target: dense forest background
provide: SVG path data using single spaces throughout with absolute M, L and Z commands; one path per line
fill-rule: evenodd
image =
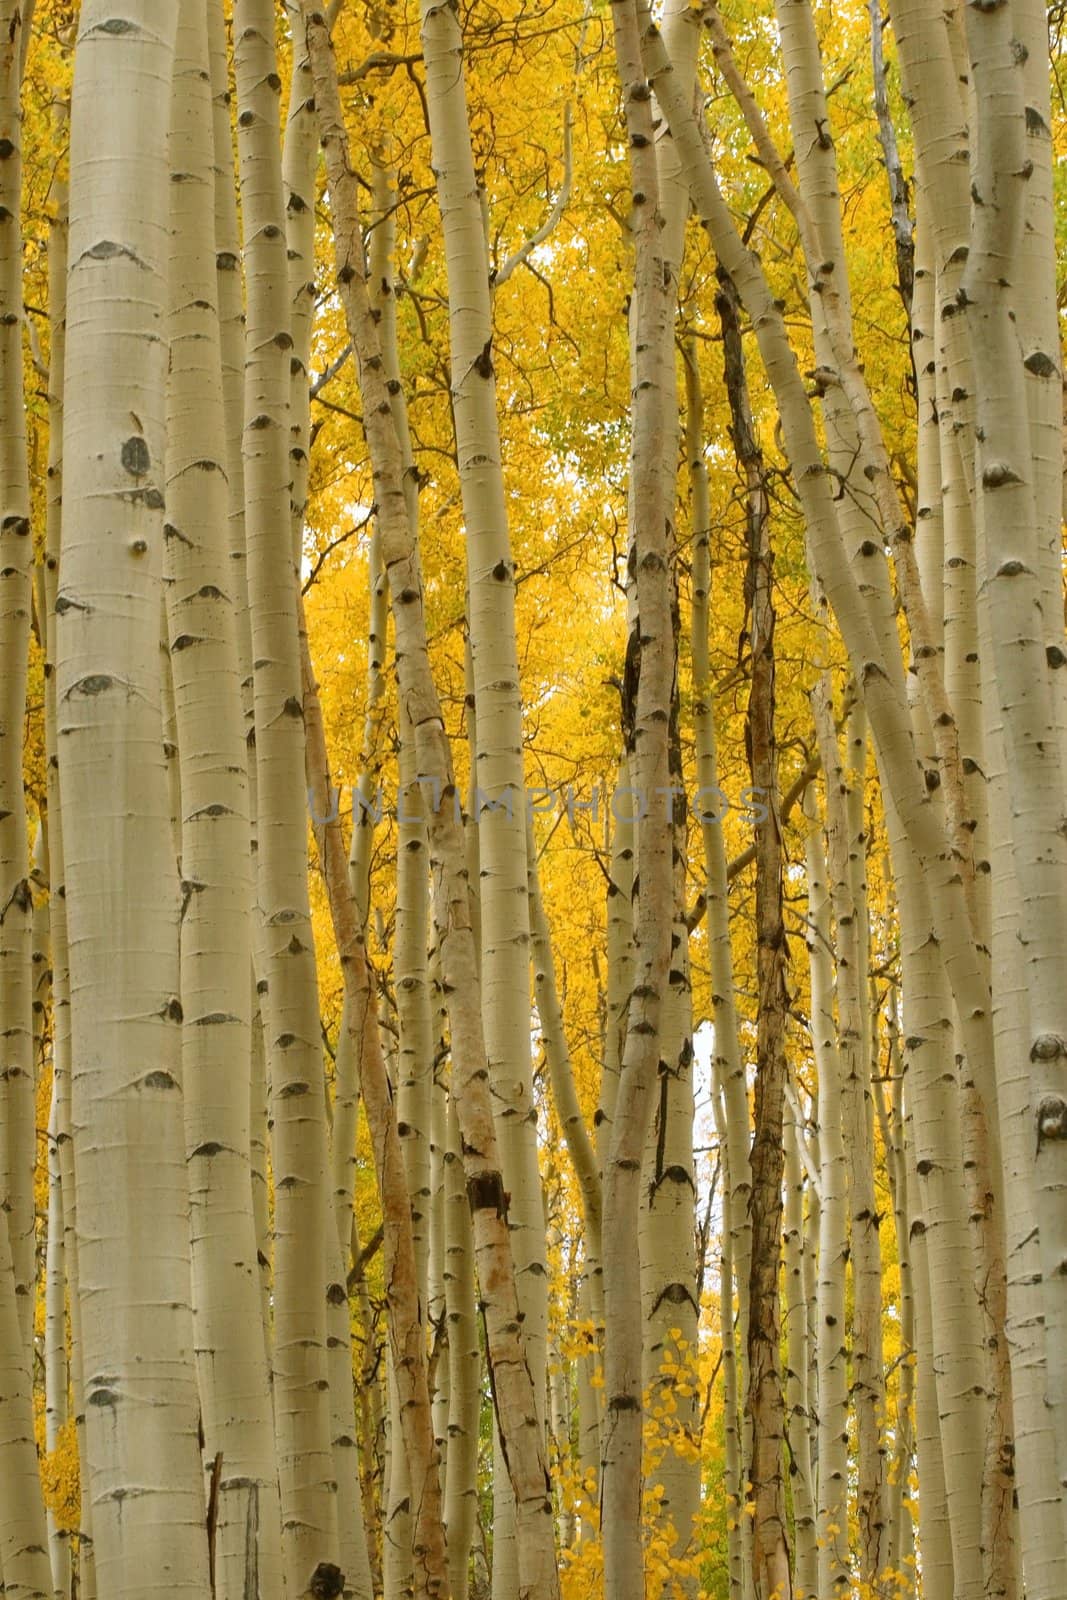
M 1063 14 L 1029 0 L 681 3 L 677 0 L 332 0 L 0 0 L 0 1593 L 22 1600 L 372 1596 L 496 1600 L 1062 1599 L 1067 1592 L 1067 712 L 1062 564 Z

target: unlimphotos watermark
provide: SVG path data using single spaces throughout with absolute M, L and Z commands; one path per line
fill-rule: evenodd
M 360 785 L 350 789 L 353 816 L 378 824 L 388 815 L 400 823 L 412 824 L 424 820 L 428 811 L 437 814 L 445 804 L 450 804 L 457 822 L 469 820 L 479 827 L 485 817 L 501 813 L 513 822 L 521 803 L 529 816 L 565 813 L 573 830 L 580 813 L 596 825 L 608 814 L 617 822 L 638 822 L 650 816 L 655 806 L 663 808 L 669 821 L 687 815 L 701 825 L 719 825 L 733 808 L 738 811 L 741 820 L 755 826 L 765 822 L 770 814 L 763 789 L 749 786 L 741 791 L 736 807 L 719 786 L 704 786 L 689 794 L 680 784 L 649 789 L 628 786 L 594 785 L 586 798 L 579 798 L 574 785 L 557 788 L 539 786 L 525 789 L 506 788 L 494 794 L 476 786 L 465 806 L 456 787 L 447 798 L 440 778 L 418 775 L 412 788 L 421 798 L 417 803 L 411 789 L 388 807 L 381 783 L 371 795 Z M 312 821 L 321 827 L 339 818 L 345 790 L 331 785 L 325 816 L 309 789 L 308 798 Z

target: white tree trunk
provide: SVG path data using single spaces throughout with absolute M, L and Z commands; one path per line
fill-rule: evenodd
M 208 1600 L 208 1563 L 190 1303 L 188 1209 L 180 1083 L 179 908 L 162 737 L 160 652 L 168 174 L 167 131 L 176 16 L 131 4 L 117 21 L 106 3 L 91 0 L 80 13 L 72 109 L 70 259 L 64 413 L 64 520 L 57 635 L 57 696 L 70 958 L 73 1070 L 71 1125 L 76 1185 L 80 1343 L 85 1383 L 86 1449 L 81 1466 L 91 1492 L 94 1559 L 100 1592 L 116 1600 L 143 1594 L 146 1573 L 177 1596 Z
M 169 336 L 172 349 L 168 391 L 166 585 L 181 790 L 182 919 L 181 923 L 182 1073 L 189 1182 L 194 1327 L 206 1464 L 223 1457 L 214 1512 L 214 1579 L 217 1596 L 239 1597 L 254 1583 L 265 1600 L 282 1595 L 281 1526 L 267 1353 L 262 1322 L 250 1159 L 251 1019 L 251 879 L 246 764 L 232 561 L 229 554 L 224 415 L 214 239 L 214 155 L 206 8 L 202 0 L 180 0 L 170 142 L 172 184 Z

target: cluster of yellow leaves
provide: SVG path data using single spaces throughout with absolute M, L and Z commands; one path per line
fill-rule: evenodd
M 60 1531 L 73 1534 L 78 1531 L 80 1512 L 80 1473 L 76 1425 L 72 1416 L 58 1428 L 55 1450 L 47 1451 L 44 1442 L 43 1400 L 37 1400 L 35 1422 L 41 1483 L 46 1506 Z

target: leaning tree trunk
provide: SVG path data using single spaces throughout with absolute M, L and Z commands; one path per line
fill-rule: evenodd
M 120 28 L 105 0 L 89 0 L 80 13 L 72 108 L 70 257 L 64 422 L 64 520 L 57 635 L 57 700 L 70 957 L 73 1070 L 71 1118 L 77 1206 L 80 1338 L 85 1383 L 86 1453 L 80 1465 L 92 1493 L 95 1568 L 101 1593 L 115 1600 L 142 1595 L 148 1573 L 175 1595 L 207 1600 L 209 1582 L 190 1300 L 187 1186 L 180 1086 L 179 909 L 162 738 L 160 637 L 164 427 L 166 270 L 169 256 L 167 130 L 176 16 L 144 3 L 127 5 Z

